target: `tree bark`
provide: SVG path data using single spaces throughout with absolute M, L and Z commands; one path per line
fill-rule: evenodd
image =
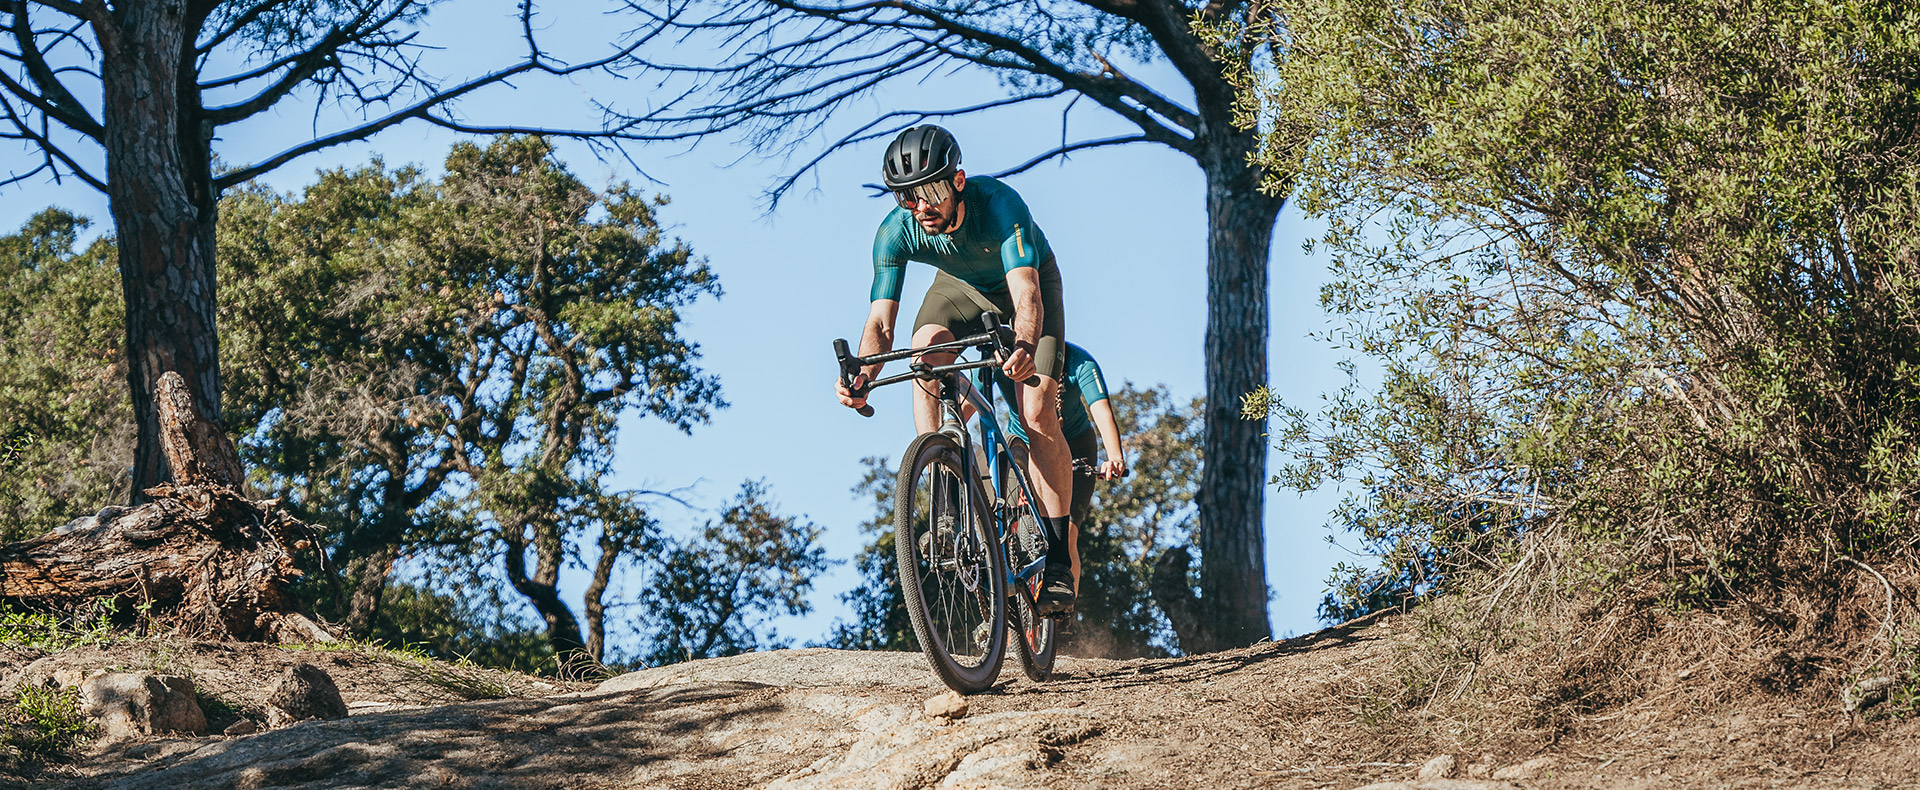
M 1214 649 L 1215 641 L 1209 628 L 1210 624 L 1201 609 L 1199 600 L 1194 594 L 1187 578 L 1192 558 L 1186 547 L 1174 547 L 1160 554 L 1155 561 L 1149 584 L 1149 590 L 1174 631 L 1182 651 L 1188 654 L 1208 652 Z
M 1262 422 L 1241 419 L 1242 397 L 1267 382 L 1267 340 L 1269 332 L 1269 258 L 1273 229 L 1286 198 L 1260 192 L 1262 173 L 1247 163 L 1256 143 L 1252 135 L 1222 122 L 1204 121 L 1198 159 L 1207 180 L 1208 256 L 1207 324 L 1204 343 L 1206 398 L 1202 480 L 1197 496 L 1200 591 L 1197 599 L 1184 580 L 1190 556 L 1185 548 L 1170 550 L 1156 564 L 1153 594 L 1175 629 L 1183 651 L 1192 654 L 1253 644 L 1271 636 L 1264 559 L 1264 500 L 1266 446 Z M 1229 115 L 1203 112 L 1204 117 L 1225 119 Z
M 177 372 L 162 376 L 159 391 L 151 400 L 157 405 L 156 422 L 162 429 L 155 444 L 165 450 L 168 463 L 191 481 L 179 486 L 164 484 L 146 491 L 155 500 L 130 510 L 108 509 L 39 538 L 0 547 L 0 602 L 33 610 L 72 611 L 99 599 L 114 600 L 123 616 L 139 611 L 188 638 L 222 640 L 325 641 L 332 637 L 301 613 L 289 587 L 300 575 L 291 550 L 311 547 L 313 531 L 278 508 L 277 500 L 250 501 L 233 484 L 239 468 L 208 463 L 196 442 L 219 432 L 202 420 Z
M 387 582 L 399 553 L 399 545 L 390 542 L 378 545 L 365 557 L 355 564 L 354 587 L 341 623 L 341 628 L 355 638 L 364 639 L 371 635 Z
M 142 501 L 145 490 L 171 478 L 158 443 L 160 428 L 151 396 L 162 373 L 179 372 L 202 416 L 212 425 L 220 426 L 220 387 L 216 317 L 215 248 L 216 195 L 211 178 L 207 132 L 201 123 L 191 39 L 199 24 L 184 3 L 125 2 L 95 25 L 101 50 L 106 181 L 115 228 L 126 313 L 128 379 L 138 429 L 133 480 L 134 502 Z M 239 466 L 230 442 L 221 447 L 198 448 L 210 464 Z
M 524 537 L 526 528 L 518 526 L 505 527 L 509 532 L 504 564 L 509 583 L 524 596 L 540 615 L 547 629 L 548 639 L 563 667 L 573 663 L 576 657 L 588 651 L 577 620 L 560 596 L 557 582 L 561 559 L 559 548 L 550 537 L 551 530 L 543 525 L 537 525 L 532 528 L 537 537 L 535 543 L 539 556 L 535 573 L 530 576 L 527 571 L 526 560 L 527 541 Z
M 603 526 L 603 533 L 599 541 L 600 554 L 595 564 L 592 576 L 583 596 L 587 628 L 587 652 L 596 661 L 605 662 L 604 596 L 623 549 L 621 542 L 614 540 L 606 534 Z
M 302 614 L 288 588 L 299 575 L 291 551 L 309 530 L 273 505 L 246 500 L 224 486 L 162 486 L 148 492 L 156 500 L 104 521 L 87 517 L 59 532 L 0 547 L 0 602 L 27 610 L 71 612 L 102 598 L 112 600 L 123 617 L 140 611 L 185 638 L 215 640 L 324 641 L 330 637 Z
M 1264 506 L 1266 445 L 1264 423 L 1241 418 L 1242 397 L 1268 383 L 1267 342 L 1269 331 L 1269 256 L 1273 228 L 1284 200 L 1259 193 L 1259 174 L 1246 164 L 1251 147 L 1230 146 L 1209 170 L 1207 193 L 1208 227 L 1208 303 L 1205 347 L 1207 392 L 1202 482 L 1198 498 L 1201 564 L 1200 587 L 1217 649 L 1245 645 L 1271 637 L 1264 566 Z

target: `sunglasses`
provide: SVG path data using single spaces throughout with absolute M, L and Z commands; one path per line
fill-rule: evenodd
M 894 194 L 899 205 L 910 210 L 915 209 L 918 204 L 923 202 L 930 206 L 940 205 L 953 196 L 956 191 L 950 179 L 943 178 L 927 183 L 895 191 Z

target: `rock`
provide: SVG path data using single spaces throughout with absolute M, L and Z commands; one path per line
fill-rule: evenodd
M 851 744 L 765 786 L 767 790 L 908 790 L 920 788 L 966 788 L 970 790 L 1048 788 L 1060 777 L 1048 769 L 1066 747 L 1085 741 L 1101 731 L 1092 716 L 1064 709 L 991 713 L 948 724 L 913 716 L 909 706 L 877 706 L 859 717 L 855 723 L 862 734 Z
M 1493 756 L 1489 754 L 1483 754 L 1479 761 L 1469 765 L 1466 770 L 1467 776 L 1473 779 L 1487 779 L 1493 771 Z
M 1453 777 L 1457 769 L 1457 760 L 1453 754 L 1442 754 L 1431 759 L 1421 766 L 1417 773 L 1417 780 L 1423 780 L 1444 779 Z
M 93 676 L 104 674 L 105 670 L 99 669 L 87 670 L 70 667 L 55 670 L 50 676 L 49 679 L 53 685 L 59 688 L 76 688 L 80 686 L 88 679 Z
M 105 735 L 111 738 L 137 737 L 167 733 L 203 734 L 207 726 L 205 715 L 198 704 L 194 684 L 187 678 L 154 674 L 149 672 L 98 673 L 81 683 L 78 704 L 79 712 L 97 723 Z
M 288 667 L 282 674 L 277 684 L 270 693 L 267 700 L 269 726 L 275 728 L 311 718 L 329 719 L 346 718 L 348 711 L 332 678 L 322 669 L 310 663 L 301 662 Z
M 1492 778 L 1498 780 L 1522 780 L 1538 778 L 1552 769 L 1555 761 L 1551 756 L 1540 756 L 1515 765 L 1510 765 L 1493 772 Z
M 224 735 L 233 737 L 249 735 L 258 732 L 258 726 L 252 721 L 248 719 L 242 718 L 229 725 L 223 732 Z
M 1881 702 L 1887 698 L 1889 691 L 1897 682 L 1893 677 L 1878 676 L 1863 680 L 1847 688 L 1842 694 L 1843 710 L 1848 713 L 1856 713 Z
M 928 699 L 924 705 L 924 712 L 929 718 L 954 720 L 964 718 L 968 713 L 968 704 L 965 698 L 957 692 L 949 690 L 945 693 Z

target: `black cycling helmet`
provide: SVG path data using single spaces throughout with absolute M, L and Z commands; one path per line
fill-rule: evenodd
M 961 152 L 953 135 L 940 126 L 928 124 L 908 128 L 899 134 L 888 148 L 883 165 L 884 186 L 892 190 L 904 189 L 936 180 L 954 173 L 961 161 Z

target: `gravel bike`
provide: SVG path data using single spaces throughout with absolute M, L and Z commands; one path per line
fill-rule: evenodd
M 896 480 L 893 540 L 902 595 L 918 643 L 940 679 L 952 689 L 969 694 L 984 690 L 996 682 L 1010 642 L 1028 678 L 1041 682 L 1052 674 L 1057 621 L 1039 615 L 1036 606 L 1048 542 L 1034 508 L 1038 501 L 1023 464 L 1014 461 L 990 386 L 976 390 L 961 374 L 979 368 L 998 375 L 1000 353 L 1010 347 L 1011 332 L 994 312 L 982 316 L 982 332 L 955 341 L 861 357 L 852 355 L 844 338 L 833 341 L 842 383 L 848 386 L 864 366 L 913 357 L 908 372 L 875 380 L 853 392 L 862 397 L 877 388 L 905 381 L 937 382 L 942 422 L 937 430 L 917 436 L 907 447 Z M 978 351 L 981 359 L 934 366 L 919 358 L 926 353 Z M 966 428 L 961 404 L 964 400 L 980 417 L 978 439 Z M 1008 640 L 1010 610 L 1016 638 Z M 859 413 L 871 417 L 871 406 L 861 406 Z M 1037 375 L 1024 383 L 1038 385 Z

